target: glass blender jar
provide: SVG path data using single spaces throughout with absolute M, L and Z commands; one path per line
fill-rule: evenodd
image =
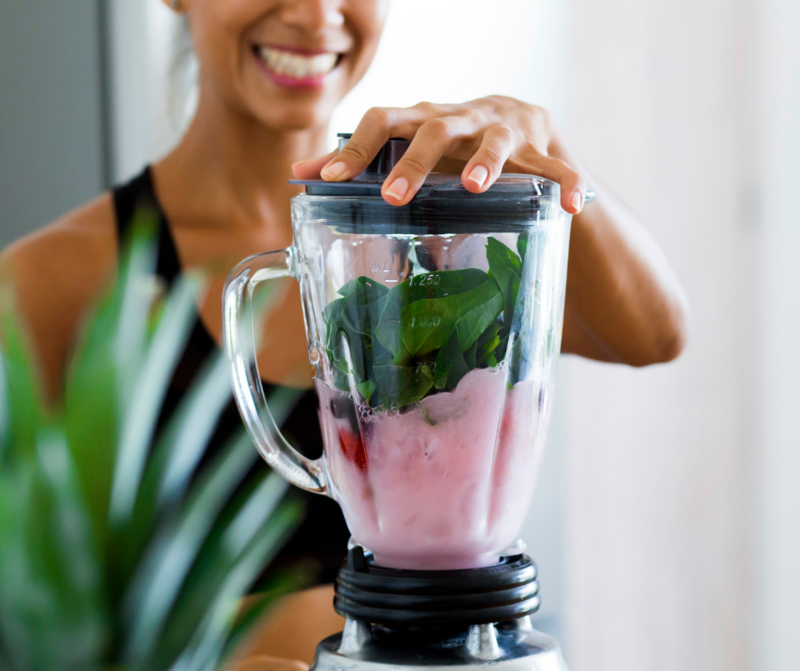
M 472 569 L 496 564 L 517 541 L 532 498 L 550 418 L 563 319 L 570 217 L 560 206 L 559 184 L 534 176 L 505 174 L 483 194 L 470 194 L 453 175 L 431 174 L 414 199 L 404 207 L 389 206 L 380 196 L 381 184 L 408 144 L 392 139 L 362 175 L 347 183 L 302 182 L 307 192 L 292 198 L 294 242 L 289 249 L 251 256 L 236 267 L 227 281 L 224 298 L 224 341 L 233 369 L 234 394 L 246 426 L 264 459 L 294 485 L 334 498 L 341 506 L 354 541 L 373 554 L 375 565 L 396 569 L 433 570 Z M 300 281 L 309 352 L 319 404 L 325 454 L 318 460 L 308 460 L 289 445 L 271 417 L 258 374 L 252 300 L 256 285 L 289 275 Z

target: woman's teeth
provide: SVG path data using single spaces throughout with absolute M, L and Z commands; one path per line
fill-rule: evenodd
M 337 63 L 338 54 L 328 53 L 308 56 L 267 47 L 259 47 L 257 51 L 259 56 L 271 70 L 280 75 L 300 79 L 324 76 L 333 70 Z

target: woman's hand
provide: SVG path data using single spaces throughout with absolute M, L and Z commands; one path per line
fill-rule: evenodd
M 561 206 L 574 216 L 571 232 L 562 351 L 594 359 L 638 366 L 672 360 L 682 351 L 686 338 L 687 307 L 685 297 L 666 259 L 637 217 L 597 182 L 598 201 L 582 212 L 587 187 L 584 179 L 575 169 L 578 165 L 558 137 L 550 116 L 545 110 L 507 97 L 494 96 L 459 105 L 419 104 L 410 108 L 371 108 L 342 151 L 293 165 L 294 174 L 300 179 L 346 180 L 361 174 L 391 136 L 411 140 L 411 145 L 385 181 L 381 192 L 386 202 L 397 206 L 410 202 L 430 171 L 459 172 L 466 189 L 477 194 L 489 188 L 502 172 L 533 173 L 561 184 Z
M 383 184 L 382 195 L 389 204 L 403 206 L 412 199 L 431 171 L 460 172 L 464 187 L 474 193 L 483 192 L 493 184 L 502 172 L 536 174 L 561 184 L 561 205 L 569 214 L 577 214 L 584 207 L 586 181 L 564 161 L 551 155 L 557 140 L 552 119 L 546 110 L 507 97 L 492 96 L 463 104 L 449 105 L 422 103 L 409 108 L 373 108 L 368 111 L 342 151 L 295 164 L 292 169 L 298 179 L 314 179 L 320 177 L 328 181 L 345 181 L 362 173 L 388 140 L 399 137 L 410 141 L 410 146 Z

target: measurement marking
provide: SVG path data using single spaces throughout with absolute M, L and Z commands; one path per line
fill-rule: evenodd
M 396 283 L 400 281 L 396 279 L 395 279 L 385 279 L 384 281 L 387 283 Z

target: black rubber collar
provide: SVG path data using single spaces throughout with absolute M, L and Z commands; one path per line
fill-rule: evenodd
M 530 615 L 538 609 L 540 603 L 536 566 L 529 556 L 521 555 L 505 558 L 498 564 L 487 568 L 445 571 L 419 571 L 390 569 L 376 566 L 365 556 L 361 547 L 356 547 L 349 552 L 346 565 L 339 572 L 335 588 L 334 608 L 341 616 L 361 621 L 396 628 L 443 628 L 502 622 Z

